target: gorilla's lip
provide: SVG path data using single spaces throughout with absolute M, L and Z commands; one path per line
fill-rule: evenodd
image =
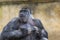
M 20 17 L 20 19 L 25 19 L 25 17 Z
M 21 16 L 20 14 L 20 17 L 24 17 L 26 16 Z
M 19 18 L 24 19 L 26 17 L 21 17 Z

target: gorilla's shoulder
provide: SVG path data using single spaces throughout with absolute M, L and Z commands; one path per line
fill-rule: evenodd
M 16 17 L 14 18 L 9 22 L 16 22 L 20 20 L 18 19 L 20 18 Z
M 8 22 L 7 26 L 8 25 L 11 25 L 9 26 L 14 25 L 18 23 L 19 23 L 19 19 L 20 18 L 16 17 L 12 19 Z
M 19 21 L 19 19 L 20 18 L 16 17 L 14 18 L 8 22 L 6 26 L 4 26 L 8 28 L 11 27 L 16 27 L 14 26 L 18 25 Z
M 38 19 L 33 19 L 34 23 L 35 21 L 36 26 L 40 28 L 41 29 L 43 29 L 44 28 L 42 22 Z
M 38 19 L 33 19 L 34 22 L 40 23 L 41 21 Z

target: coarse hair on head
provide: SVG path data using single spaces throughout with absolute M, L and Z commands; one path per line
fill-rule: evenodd
M 19 12 L 27 11 L 31 14 L 32 14 L 31 9 L 30 7 L 22 7 L 20 11 Z

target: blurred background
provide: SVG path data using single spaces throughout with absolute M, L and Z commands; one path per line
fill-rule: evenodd
M 1 32 L 4 26 L 13 18 L 18 16 L 19 11 L 22 7 L 26 6 L 30 7 L 33 13 L 33 16 L 38 19 L 40 19 L 44 27 L 47 31 L 48 32 L 49 40 L 60 40 L 60 0 L 0 0 L 0 32 Z

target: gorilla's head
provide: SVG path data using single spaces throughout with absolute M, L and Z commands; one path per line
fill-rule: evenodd
M 21 22 L 27 22 L 31 14 L 31 10 L 27 8 L 22 8 L 19 13 L 19 17 Z

